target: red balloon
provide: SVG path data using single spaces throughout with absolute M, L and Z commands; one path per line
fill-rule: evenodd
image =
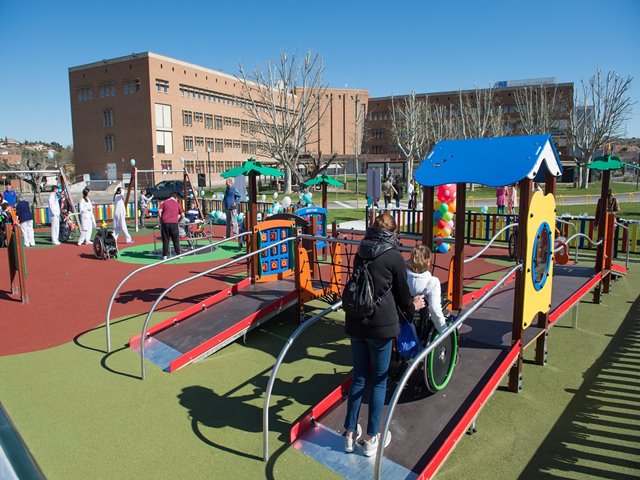
M 442 219 L 441 219 L 437 221 L 437 225 L 440 229 L 444 229 L 447 225 L 446 222 Z

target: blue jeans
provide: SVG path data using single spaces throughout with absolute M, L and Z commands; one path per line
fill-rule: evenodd
M 352 381 L 348 396 L 347 413 L 344 426 L 347 431 L 355 431 L 365 388 L 369 387 L 371 391 L 368 413 L 367 434 L 372 436 L 378 434 L 381 416 L 385 400 L 387 380 L 392 350 L 392 339 L 363 339 L 351 338 L 351 346 L 354 369 Z

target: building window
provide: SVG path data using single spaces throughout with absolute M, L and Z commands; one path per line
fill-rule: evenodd
M 196 168 L 195 166 L 196 172 L 197 173 L 205 173 L 205 162 L 203 161 L 198 160 L 196 163 Z
M 93 97 L 92 87 L 82 87 L 78 89 L 78 100 L 81 101 L 91 100 Z
M 208 151 L 213 151 L 214 149 L 214 139 L 210 137 L 206 137 L 206 147 Z
M 156 143 L 157 147 L 156 149 L 157 153 L 173 154 L 172 141 L 172 132 L 168 131 L 156 130 Z
M 257 142 L 250 142 L 249 149 L 249 153 L 254 154 L 258 153 L 257 152 Z
M 100 96 L 102 97 L 106 97 L 115 96 L 116 94 L 115 84 L 114 82 L 110 82 L 108 83 L 102 84 L 100 88 Z
M 232 118 L 232 123 L 234 127 L 240 127 L 240 125 L 241 123 L 239 118 Z
M 187 172 L 189 173 L 193 173 L 195 168 L 195 161 L 191 160 L 185 160 L 185 161 L 184 165 Z
M 385 153 L 383 145 L 379 145 L 375 146 L 372 146 L 371 149 L 371 153 L 374 154 L 380 154 Z
M 222 116 L 220 116 L 216 115 L 214 119 L 215 119 L 215 129 L 218 130 L 222 130 L 223 128 L 223 120 Z
M 248 133 L 249 130 L 248 125 L 249 127 L 249 122 L 246 120 L 242 120 L 241 123 L 241 133 Z
M 138 79 L 133 79 L 129 80 L 125 80 L 123 83 L 123 94 L 127 95 L 130 94 L 139 93 L 140 89 L 140 80 Z
M 238 150 L 241 146 L 241 144 L 240 140 L 233 140 L 233 148 L 238 148 Z
M 171 106 L 169 105 L 155 103 L 155 120 L 156 128 L 163 128 L 170 129 L 172 128 L 171 113 Z
M 213 129 L 213 115 L 209 114 L 205 114 L 205 128 L 209 129 Z
M 384 134 L 384 130 L 382 129 L 373 129 L 372 132 L 372 138 L 376 139 L 380 139 L 383 138 Z
M 112 135 L 107 135 L 104 137 L 104 141 L 105 151 L 108 152 L 114 152 L 115 150 L 115 137 Z
M 169 82 L 164 80 L 156 79 L 156 88 L 158 93 L 168 93 L 169 83 Z
M 160 162 L 160 166 L 162 170 L 172 170 L 172 161 L 170 160 L 161 160 Z
M 111 109 L 108 109 L 103 111 L 103 126 L 106 127 L 113 127 L 113 113 Z
M 194 112 L 194 121 L 197 122 L 203 122 L 203 113 L 201 112 Z
M 193 151 L 194 147 L 193 141 L 193 137 L 191 136 L 185 136 L 183 137 L 184 151 Z
M 242 147 L 241 152 L 244 154 L 248 154 L 249 152 L 249 145 L 248 141 L 242 141 Z
M 224 147 L 223 140 L 221 139 L 215 139 L 215 152 L 220 153 L 224 152 Z
M 184 109 L 182 113 L 183 115 L 183 125 L 186 126 L 192 126 L 193 122 L 193 115 L 191 111 L 184 111 Z
M 226 126 L 230 126 L 232 125 L 232 121 L 231 117 L 227 117 L 225 116 L 223 120 L 224 120 L 224 125 Z
M 205 145 L 204 138 L 202 137 L 195 137 L 195 145 L 198 146 L 203 146 Z

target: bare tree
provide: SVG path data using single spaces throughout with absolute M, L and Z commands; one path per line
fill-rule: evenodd
M 402 101 L 396 101 L 392 96 L 391 129 L 392 139 L 397 145 L 407 160 L 408 171 L 407 182 L 407 188 L 413 174 L 413 168 L 414 162 L 419 161 L 425 156 L 430 145 L 429 136 L 429 118 L 430 118 L 428 97 L 418 98 L 414 90 L 410 95 L 403 97 Z
M 58 160 L 54 155 L 51 159 L 46 152 L 24 149 L 21 153 L 21 160 L 18 164 L 10 166 L 8 170 L 30 171 L 53 170 L 58 169 Z M 39 173 L 23 173 L 18 175 L 23 181 L 31 186 L 33 195 L 32 202 L 34 206 L 42 206 L 41 191 L 43 179 L 43 174 Z
M 523 133 L 527 135 L 532 135 L 548 133 L 558 126 L 559 121 L 557 96 L 559 95 L 555 86 L 550 92 L 548 87 L 544 85 L 537 86 L 539 87 L 528 86 L 521 89 L 516 89 L 514 93 L 516 107 Z
M 244 111 L 253 124 L 247 133 L 256 141 L 259 154 L 275 159 L 285 169 L 285 192 L 291 193 L 292 177 L 300 184 L 304 179 L 298 170 L 299 156 L 304 153 L 311 134 L 320 124 L 328 105 L 323 105 L 321 101 L 327 88 L 322 79 L 324 64 L 321 57 L 308 51 L 302 59 L 284 52 L 280 56 L 279 62 L 268 62 L 264 70 L 255 69 L 248 74 L 240 63 L 238 79 L 241 83 Z M 326 168 L 326 163 L 321 163 L 322 154 L 314 157 L 312 170 Z
M 461 118 L 459 109 L 452 105 L 441 105 L 431 104 L 430 109 L 428 127 L 429 125 L 429 137 L 431 141 L 431 146 L 441 140 L 448 139 L 453 139 L 460 138 L 462 134 L 461 129 Z
M 632 80 L 631 76 L 624 78 L 612 71 L 608 71 L 605 76 L 599 68 L 587 81 L 581 80 L 581 98 L 575 93 L 574 107 L 569 117 L 568 132 L 568 140 L 581 154 L 579 161 L 581 180 L 580 185 L 583 189 L 588 187 L 588 170 L 586 166 L 592 159 L 595 152 L 603 147 L 609 139 L 623 133 L 626 121 L 630 118 L 632 105 L 636 103 L 630 100 L 629 91 Z
M 493 129 L 498 128 L 499 122 L 496 122 L 495 116 L 500 112 L 501 117 L 501 109 L 496 108 L 495 101 L 495 93 L 493 87 L 482 89 L 476 85 L 474 92 L 459 92 L 459 102 L 462 136 L 465 138 L 483 138 L 494 134 Z

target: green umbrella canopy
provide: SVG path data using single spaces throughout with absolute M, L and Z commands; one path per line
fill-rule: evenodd
M 249 176 L 259 176 L 257 175 L 274 176 L 279 177 L 284 175 L 284 173 L 275 168 L 264 166 L 254 158 L 250 158 L 245 162 L 243 166 L 229 169 L 221 174 L 222 178 L 228 178 L 237 177 L 242 175 Z
M 333 186 L 341 187 L 345 185 L 340 181 L 329 176 L 325 174 L 323 174 L 313 179 L 308 180 L 302 185 L 311 186 L 321 184 L 325 184 Z
M 588 164 L 588 168 L 601 171 L 614 170 L 620 169 L 624 167 L 624 166 L 631 167 L 638 169 L 639 167 L 633 164 L 626 163 L 621 161 L 619 157 L 610 155 L 608 156 L 604 156 L 598 157 Z

